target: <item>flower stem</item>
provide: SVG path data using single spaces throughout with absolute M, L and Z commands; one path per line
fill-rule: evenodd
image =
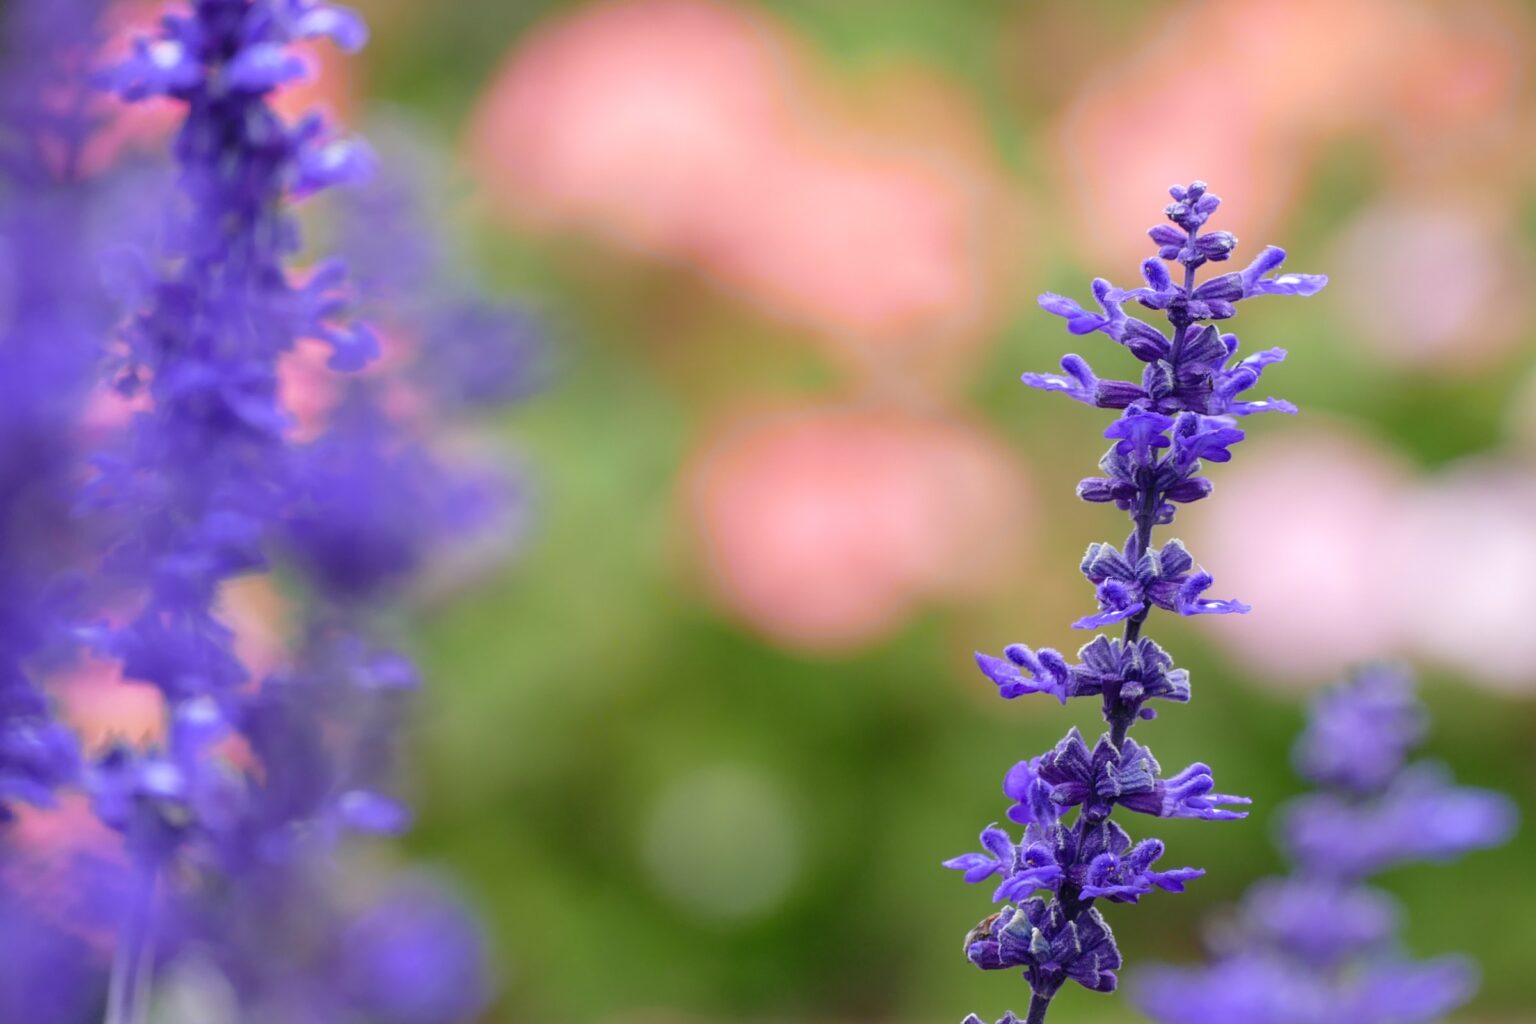
M 139 868 L 127 915 L 112 964 L 104 1024 L 143 1024 L 147 1016 L 153 955 L 155 913 L 157 897 L 158 872 L 154 866 L 145 865 Z
M 1035 992 L 1032 996 L 1025 1022 L 1025 1024 L 1044 1024 L 1046 1014 L 1052 998 L 1051 996 Z

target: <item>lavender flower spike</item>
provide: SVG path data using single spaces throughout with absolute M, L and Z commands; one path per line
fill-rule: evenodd
M 1379 665 L 1362 672 L 1314 700 L 1310 723 L 1295 747 L 1297 769 L 1320 789 L 1293 802 L 1281 819 L 1294 866 L 1290 877 L 1266 879 L 1253 887 L 1243 901 L 1238 927 L 1221 930 L 1211 963 L 1200 967 L 1148 969 L 1136 979 L 1134 999 L 1158 1024 L 1225 1024 L 1229 1021 L 1302 1024 L 1336 1020 L 1362 1024 L 1425 1024 L 1465 1003 L 1476 985 L 1472 966 L 1457 956 L 1412 962 L 1396 946 L 1402 914 L 1392 897 L 1361 882 L 1367 874 L 1410 859 L 1446 859 L 1507 841 L 1516 818 L 1511 801 L 1496 793 L 1454 786 L 1438 767 L 1404 764 L 1424 733 L 1424 714 L 1403 671 Z
M 133 875 L 108 989 L 106 1024 L 142 1024 L 152 988 L 185 953 L 227 985 L 239 1020 L 401 1020 L 437 1024 L 476 1018 L 487 999 L 476 930 L 452 901 L 429 886 L 411 886 L 369 909 L 339 895 L 337 847 L 348 833 L 394 834 L 408 826 L 409 812 L 392 795 L 398 734 L 417 675 L 385 635 L 390 601 L 421 579 L 429 555 L 497 510 L 500 489 L 435 457 L 425 430 L 408 429 L 385 413 L 380 377 L 336 381 L 336 402 L 303 442 L 279 384 L 279 361 L 306 339 L 329 348 L 329 369 L 348 375 L 380 352 L 373 331 L 352 316 L 359 299 L 388 307 L 395 291 L 381 280 L 357 290 L 336 258 L 297 270 L 301 239 L 293 204 L 334 186 L 362 183 L 375 168 L 369 148 L 335 134 L 317 114 L 286 121 L 271 102 L 274 89 L 309 71 L 292 44 L 321 36 L 346 52 L 364 45 L 367 30 L 357 14 L 321 0 L 185 0 L 98 83 L 130 101 L 163 95 L 183 110 L 174 152 L 178 187 L 162 250 L 142 253 L 142 279 L 110 365 L 119 391 L 147 394 L 146 408 L 99 453 L 82 511 L 107 539 L 101 559 L 116 592 L 115 619 L 84 631 L 101 654 L 120 660 L 124 678 L 159 689 L 169 718 L 164 748 L 116 745 L 83 772 L 99 819 L 123 835 Z M 232 580 L 279 565 L 305 599 L 275 668 L 256 680 L 240 658 L 219 597 Z M 458 362 L 494 359 L 514 321 L 456 297 L 416 310 L 424 353 L 455 349 Z M 526 338 L 469 387 L 449 367 L 420 367 L 438 386 L 420 402 L 423 422 L 521 394 Z M 384 249 L 403 260 L 420 241 L 400 230 Z
M 1096 312 L 1061 294 L 1041 295 L 1040 306 L 1065 320 L 1071 335 L 1105 334 L 1142 363 L 1138 381 L 1102 378 L 1076 353 L 1060 361 L 1065 374 L 1025 373 L 1023 383 L 1119 414 L 1103 433 L 1113 444 L 1098 464 L 1103 475 L 1082 480 L 1077 495 L 1090 503 L 1111 503 L 1129 515 L 1132 530 L 1122 547 L 1100 542 L 1089 547 L 1080 569 L 1095 589 L 1097 609 L 1073 624 L 1086 630 L 1119 624 L 1121 637 L 1097 636 L 1080 650 L 1074 665 L 1055 651 L 1010 644 L 1000 657 L 977 653 L 977 664 L 1005 699 L 1046 692 L 1064 704 L 1070 697 L 1099 697 L 1107 729 L 1091 747 L 1075 729 L 1045 755 L 1013 766 L 1003 788 L 1015 803 L 1007 816 L 1025 828 L 1020 842 L 994 824 L 981 834 L 985 849 L 944 862 L 971 882 L 998 878 L 994 898 L 1007 903 L 966 938 L 966 958 L 983 969 L 1021 968 L 1033 994 L 1023 1021 L 1008 1013 L 999 1024 L 1042 1024 L 1052 1000 L 1067 980 L 1102 992 L 1114 989 L 1121 955 L 1095 901 L 1134 902 L 1156 889 L 1177 892 L 1203 871 L 1193 868 L 1153 869 L 1165 848 L 1157 838 L 1134 842 L 1111 816 L 1117 806 L 1146 815 L 1227 820 L 1245 817 L 1246 798 L 1218 794 L 1210 767 L 1198 762 L 1167 778 L 1150 751 L 1126 735 L 1136 721 L 1156 717 L 1149 700 L 1189 701 L 1189 675 L 1142 632 L 1153 608 L 1181 615 L 1245 613 L 1250 609 L 1239 601 L 1205 597 L 1213 581 L 1177 539 L 1153 545 L 1153 528 L 1172 522 L 1176 505 L 1201 500 L 1212 491 L 1202 465 L 1227 462 L 1246 435 L 1237 418 L 1264 411 L 1296 411 L 1284 400 L 1241 398 L 1285 352 L 1274 348 L 1237 360 L 1238 338 L 1213 324 L 1233 317 L 1241 300 L 1265 294 L 1312 295 L 1327 283 L 1320 275 L 1278 274 L 1285 253 L 1269 247 L 1246 270 L 1197 278 L 1202 267 L 1227 261 L 1238 242 L 1229 232 L 1201 230 L 1220 202 L 1202 182 L 1172 188 L 1166 223 L 1149 232 L 1159 251 L 1142 265 L 1144 286 L 1123 290 L 1100 278 L 1091 284 Z M 1125 312 L 1131 302 L 1166 316 L 1166 331 Z M 1312 830 L 1322 843 L 1331 842 L 1331 824 L 1320 810 Z M 1183 276 L 1177 281 L 1163 261 L 1179 264 Z

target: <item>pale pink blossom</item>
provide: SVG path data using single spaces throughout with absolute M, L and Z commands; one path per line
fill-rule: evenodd
M 1391 363 L 1453 371 L 1475 371 L 1504 356 L 1529 324 L 1530 306 L 1523 283 L 1531 274 L 1530 260 L 1505 212 L 1495 205 L 1470 197 L 1388 199 L 1374 205 L 1347 224 L 1328 263 L 1334 270 L 1332 296 L 1343 307 L 1353 336 Z
M 1134 265 L 1147 251 L 1123 225 L 1140 222 L 1157 187 L 1200 177 L 1231 203 L 1222 226 L 1252 245 L 1266 242 L 1295 203 L 1302 181 L 1326 145 L 1339 139 L 1388 150 L 1385 159 L 1395 174 L 1446 184 L 1501 180 L 1513 186 L 1521 159 L 1516 110 L 1526 94 L 1531 32 L 1528 17 L 1500 0 L 1479 0 L 1450 7 L 1413 0 L 1288 0 L 1231 0 L 1218 4 L 1196 0 L 1176 6 L 1153 30 L 1136 34 L 1127 49 L 1097 54 L 1060 116 L 1056 135 L 1062 182 L 1074 203 L 1066 215 L 1087 256 Z M 1192 57 L 1189 39 L 1200 38 L 1199 54 Z
M 1457 677 L 1500 689 L 1529 693 L 1536 688 L 1536 631 L 1529 628 L 1530 609 L 1536 605 L 1536 476 L 1528 467 L 1482 460 L 1465 463 L 1421 483 L 1408 494 L 1391 519 L 1388 538 L 1400 564 L 1392 583 L 1382 595 L 1395 601 L 1405 637 L 1416 651 L 1438 662 Z
M 971 424 L 899 411 L 851 408 L 794 408 L 745 419 L 719 432 L 693 459 L 686 476 L 685 500 L 710 587 L 728 611 L 779 644 L 811 650 L 847 649 L 870 643 L 900 627 L 913 612 L 927 603 L 976 595 L 997 585 L 1015 559 L 1018 542 L 1028 535 L 1028 493 L 1024 473 L 1000 444 Z
M 995 303 L 987 230 L 997 228 L 992 179 L 973 148 L 955 142 L 944 104 L 928 104 L 944 124 L 932 131 L 909 119 L 905 130 L 854 128 L 785 31 L 763 13 L 741 5 L 697 0 L 616 0 L 555 17 L 520 43 L 488 86 L 473 119 L 468 142 L 471 160 L 493 207 L 523 226 L 571 228 L 697 271 L 765 313 L 830 340 L 866 369 L 879 365 L 860 346 L 935 348 L 977 340 Z M 913 89 L 912 76 L 892 88 Z
M 1388 448 L 1339 426 L 1287 425 L 1292 429 L 1248 441 L 1232 464 L 1216 471 L 1217 494 L 1180 515 L 1192 552 L 1215 576 L 1221 594 L 1235 596 L 1253 606 L 1247 616 L 1227 616 L 1205 634 L 1233 651 L 1238 662 L 1262 679 L 1300 685 L 1318 684 L 1359 660 L 1396 654 L 1401 636 L 1400 616 L 1389 594 L 1409 556 L 1397 546 L 1388 528 L 1400 513 L 1408 476 Z

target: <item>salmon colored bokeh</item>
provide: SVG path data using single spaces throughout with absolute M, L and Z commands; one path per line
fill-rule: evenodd
M 1386 657 L 1421 658 L 1441 665 L 1464 681 L 1513 692 L 1536 691 L 1536 635 L 1524 625 L 1536 593 L 1536 474 L 1529 465 L 1487 457 L 1428 474 L 1412 474 L 1388 447 L 1334 424 L 1254 440 L 1220 476 L 1217 497 L 1187 517 L 1192 549 L 1216 572 L 1221 589 L 1253 604 L 1250 615 L 1225 621 L 1209 633 L 1259 679 L 1299 685 L 1318 684 L 1360 661 Z
M 1340 305 L 1355 336 L 1382 359 L 1399 365 L 1463 372 L 1479 370 L 1504 357 L 1519 340 L 1528 323 L 1531 305 L 1524 284 L 1532 272 L 1531 259 L 1502 205 L 1474 197 L 1432 195 L 1383 199 L 1360 213 L 1343 228 L 1328 264 L 1334 270 L 1331 299 Z
M 1396 603 L 1404 634 L 1416 651 L 1446 667 L 1458 677 L 1497 689 L 1529 693 L 1536 689 L 1536 631 L 1529 626 L 1530 609 L 1536 604 L 1536 477 L 1529 468 L 1485 458 L 1455 466 L 1422 483 L 1403 500 L 1387 529 L 1392 551 L 1397 553 L 1398 573 L 1387 593 Z
M 685 479 L 686 513 L 712 592 L 729 612 L 778 643 L 806 650 L 846 650 L 876 641 L 902 625 L 925 604 L 976 596 L 1000 584 L 1029 535 L 1030 501 L 1027 478 L 1006 447 L 973 424 L 894 410 L 812 406 L 781 409 L 743 418 L 723 429 L 691 459 Z
M 629 250 L 693 268 L 769 316 L 810 331 L 856 368 L 869 370 L 896 351 L 922 362 L 937 348 L 953 363 L 976 345 L 997 306 L 995 233 L 1004 202 L 967 104 L 937 73 L 891 73 L 878 86 L 904 102 L 906 120 L 868 118 L 869 95 L 832 81 L 764 10 L 700 0 L 616 0 L 558 15 L 522 39 L 490 82 L 473 117 L 468 140 L 469 156 L 491 205 L 521 227 L 577 229 Z
M 1218 467 L 1216 494 L 1182 514 L 1173 532 L 1184 534 L 1194 555 L 1215 574 L 1219 594 L 1238 598 L 1253 606 L 1249 615 L 1222 617 L 1206 634 L 1234 651 L 1239 662 L 1256 677 L 1301 685 L 1319 684 L 1356 661 L 1400 653 L 1400 621 L 1390 592 L 1400 556 L 1383 529 L 1393 520 L 1410 476 L 1388 447 L 1336 424 L 1324 427 L 1287 420 L 1245 443 L 1230 466 Z
M 1060 116 L 1055 138 L 1063 182 L 1073 200 L 1070 216 L 1083 256 L 1131 268 L 1149 253 L 1146 244 L 1127 225 L 1151 225 L 1160 186 L 1203 177 L 1229 202 L 1220 225 L 1242 237 L 1250 252 L 1277 239 L 1305 179 L 1327 145 L 1347 143 L 1374 147 L 1392 174 L 1405 181 L 1456 184 L 1471 174 L 1487 185 L 1491 171 L 1511 180 L 1524 160 L 1515 148 L 1489 145 L 1489 137 L 1506 138 L 1529 85 L 1529 20 L 1520 10 L 1498 1 L 1440 5 L 1411 0 L 1222 0 L 1198 0 L 1180 5 L 1118 59 L 1097 61 Z

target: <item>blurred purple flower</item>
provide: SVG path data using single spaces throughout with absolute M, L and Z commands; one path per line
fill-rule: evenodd
M 1424 711 L 1413 696 L 1405 671 L 1375 665 L 1315 699 L 1309 724 L 1295 748 L 1297 767 L 1324 790 L 1294 801 L 1282 820 L 1295 867 L 1292 876 L 1259 882 L 1244 898 L 1238 927 L 1215 947 L 1213 961 L 1206 966 L 1149 968 L 1134 980 L 1136 1003 L 1159 1024 L 1210 1024 L 1237 1020 L 1267 1024 L 1323 1024 L 1334 1021 L 1409 1024 L 1437 1019 L 1468 1000 L 1475 987 L 1475 971 L 1455 956 L 1414 963 L 1396 947 L 1401 914 L 1393 898 L 1361 883 L 1364 876 L 1406 860 L 1450 858 L 1506 841 L 1514 829 L 1513 804 L 1501 795 L 1454 786 L 1439 766 L 1403 764 L 1424 733 Z
M 354 374 L 381 354 L 375 332 L 353 316 L 360 302 L 340 261 L 323 259 L 305 274 L 291 266 L 301 244 L 293 203 L 333 186 L 357 184 L 378 170 L 372 152 L 313 114 L 287 124 L 270 104 L 272 90 L 310 72 L 289 44 L 321 36 L 350 52 L 367 40 L 363 21 L 347 9 L 314 0 L 192 0 L 96 80 L 128 101 L 163 95 L 186 112 L 174 145 L 178 191 L 161 238 L 120 258 L 132 310 L 106 363 L 119 393 L 144 399 L 127 428 L 105 439 L 78 509 L 101 535 L 101 577 L 113 588 L 108 619 L 73 631 L 98 652 L 120 660 L 124 677 L 155 686 L 164 697 L 169 726 L 164 744 L 139 749 L 119 742 L 98 757 L 85 774 L 99 820 L 122 834 L 133 863 L 106 1007 L 109 1024 L 141 1020 L 148 989 L 164 962 L 189 949 L 233 991 L 244 1019 L 451 1022 L 477 1014 L 487 992 L 476 930 L 441 897 L 404 889 L 362 912 L 336 890 L 335 847 L 350 832 L 395 834 L 409 825 L 409 811 L 393 794 L 396 739 L 416 672 L 382 636 L 387 605 L 448 538 L 485 520 L 497 494 L 478 476 L 449 470 L 393 416 L 366 381 L 351 385 L 321 435 L 299 445 L 279 385 L 279 361 L 307 339 L 328 347 L 330 370 Z M 276 565 L 290 569 L 305 611 L 286 664 L 258 679 L 241 660 L 219 599 L 232 580 Z M 481 381 L 442 387 L 431 412 L 442 417 L 526 393 L 523 360 L 462 357 L 452 373 L 484 372 Z M 33 798 L 67 751 L 0 731 L 0 799 L 15 792 Z M 447 330 L 504 331 L 507 321 L 475 317 L 462 306 Z

